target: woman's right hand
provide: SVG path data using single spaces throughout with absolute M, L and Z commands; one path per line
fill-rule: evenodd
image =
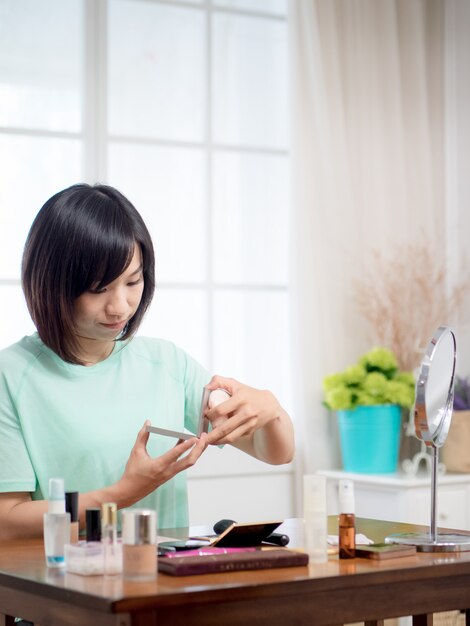
M 99 507 L 105 502 L 116 502 L 119 508 L 130 506 L 149 494 L 177 474 L 194 464 L 208 446 L 204 432 L 199 439 L 195 437 L 178 443 L 171 449 L 159 457 L 151 458 L 146 449 L 149 434 L 146 430 L 147 421 L 138 434 L 125 468 L 123 475 L 119 481 L 110 486 L 80 494 L 80 507 L 79 516 L 84 528 L 85 512 L 88 507 Z M 42 537 L 43 529 L 43 515 L 49 508 L 46 500 L 31 501 L 31 492 L 16 492 L 14 493 L 0 493 L 0 541 L 5 540 Z
M 195 437 L 183 441 L 179 440 L 174 447 L 159 457 L 153 458 L 148 454 L 146 447 L 150 433 L 146 431 L 146 426 L 151 423 L 147 420 L 139 433 L 132 449 L 122 477 L 116 485 L 119 491 L 120 506 L 127 506 L 136 502 L 149 494 L 180 472 L 185 470 L 194 465 L 207 447 L 206 434 L 202 434 L 200 438 Z

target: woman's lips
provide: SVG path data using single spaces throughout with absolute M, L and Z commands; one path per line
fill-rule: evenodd
M 122 330 L 125 326 L 127 322 L 127 320 L 123 320 L 123 321 L 112 323 L 101 323 L 101 325 L 108 329 L 113 330 Z

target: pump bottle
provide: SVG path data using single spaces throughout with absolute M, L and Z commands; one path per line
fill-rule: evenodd
M 354 485 L 352 480 L 339 480 L 339 506 L 340 510 L 339 521 L 339 558 L 344 559 L 355 558 L 355 514 L 354 491 Z
M 70 513 L 66 512 L 65 504 L 64 481 L 60 478 L 50 478 L 49 486 L 48 512 L 44 514 L 43 522 L 44 534 L 44 540 L 46 563 L 48 567 L 55 568 L 65 567 L 64 545 L 70 543 Z

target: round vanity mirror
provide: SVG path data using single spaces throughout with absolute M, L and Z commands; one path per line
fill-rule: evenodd
M 384 540 L 388 543 L 414 544 L 420 552 L 450 552 L 470 550 L 470 536 L 457 533 L 438 533 L 436 525 L 438 449 L 445 443 L 449 430 L 452 417 L 456 360 L 456 340 L 454 332 L 449 327 L 439 327 L 430 341 L 422 361 L 416 386 L 415 410 L 414 417 L 416 436 L 431 448 L 431 520 L 429 533 L 403 533 L 391 535 Z
M 426 445 L 440 447 L 445 443 L 448 433 L 452 416 L 454 380 L 456 361 L 456 342 L 454 332 L 446 327 L 439 327 L 429 344 L 422 362 L 416 386 L 415 417 L 415 431 L 418 438 L 424 441 Z

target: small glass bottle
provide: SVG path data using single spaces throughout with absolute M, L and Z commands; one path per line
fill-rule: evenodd
M 64 480 L 60 478 L 50 478 L 49 486 L 48 512 L 44 514 L 43 519 L 44 544 L 45 550 L 46 563 L 48 567 L 56 568 L 65 567 L 65 544 L 70 544 L 70 514 L 66 512 L 65 507 Z
M 148 509 L 127 509 L 123 511 L 122 545 L 123 555 L 123 574 L 125 579 L 137 581 L 149 581 L 155 579 L 157 574 L 156 523 L 156 511 Z
M 104 553 L 104 571 L 105 575 L 114 575 L 122 573 L 123 566 L 122 561 L 122 544 L 118 542 L 117 533 L 117 505 L 114 503 L 103 503 L 101 511 L 101 518 L 102 526 L 101 537 Z
M 356 545 L 355 536 L 355 526 L 354 485 L 352 480 L 339 480 L 339 506 L 340 510 L 339 521 L 339 559 L 345 559 L 354 558 Z

